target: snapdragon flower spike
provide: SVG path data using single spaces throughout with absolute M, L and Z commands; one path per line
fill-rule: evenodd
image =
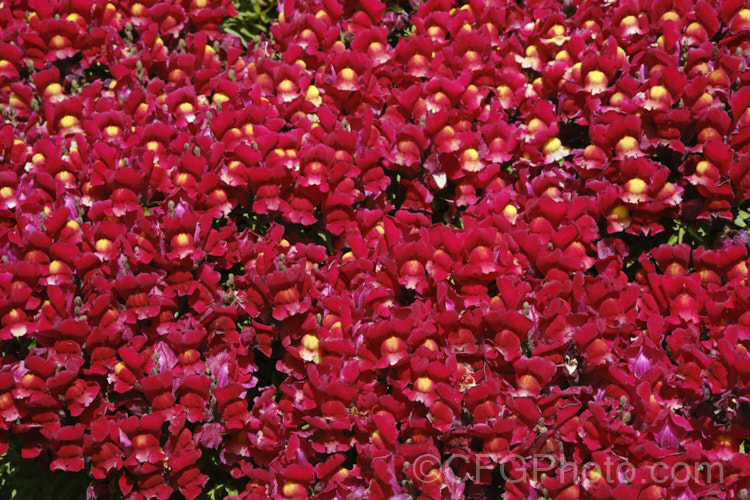
M 697 498 L 716 493 L 739 499 L 750 485 L 740 444 L 747 438 L 748 325 L 746 213 L 750 140 L 747 9 L 739 2 L 590 3 L 574 9 L 553 3 L 494 5 L 433 0 L 402 8 L 376 1 L 352 5 L 284 0 L 267 39 L 247 46 L 219 28 L 232 3 L 188 0 L 164 5 L 154 1 L 17 5 L 0 11 L 0 255 L 0 335 L 5 352 L 0 370 L 0 452 L 15 433 L 25 457 L 40 455 L 55 468 L 91 471 L 91 492 L 104 495 L 105 478 L 128 498 L 204 495 L 209 461 L 247 498 L 453 498 L 494 496 L 498 466 L 517 479 L 537 464 L 512 458 L 544 453 L 576 465 L 593 464 L 583 475 L 553 470 L 537 481 L 504 482 L 506 498 Z M 721 484 L 702 476 L 688 484 L 655 481 L 647 472 L 656 460 L 672 465 L 684 455 L 722 462 L 729 473 Z M 466 459 L 419 466 L 419 456 L 457 454 Z M 620 460 L 634 465 L 634 477 L 605 474 Z
M 74 426 L 64 426 L 53 435 L 49 437 L 57 442 L 55 452 L 57 457 L 50 465 L 51 469 L 75 472 L 82 470 L 84 466 L 83 448 L 82 446 L 83 442 L 84 426 L 80 423 Z

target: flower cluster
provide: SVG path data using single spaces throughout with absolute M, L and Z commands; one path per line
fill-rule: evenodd
M 748 498 L 750 461 L 743 444 L 750 435 L 750 298 L 746 201 L 750 198 L 750 11 L 741 0 L 509 1 L 352 2 L 283 0 L 269 39 L 249 46 L 220 30 L 222 20 L 236 13 L 230 0 L 4 0 L 0 20 L 0 452 L 19 445 L 24 458 L 38 457 L 55 470 L 88 472 L 91 498 L 106 498 L 113 487 L 129 498 L 196 497 L 213 485 L 210 470 L 219 470 L 244 499 L 349 498 L 536 498 Z M 688 481 L 666 482 L 653 474 L 655 463 L 721 464 L 722 478 L 695 465 Z M 581 476 L 556 467 L 532 481 L 522 481 L 538 454 L 588 466 Z M 417 468 L 424 456 L 464 457 Z M 605 473 L 622 462 L 631 467 L 628 477 Z

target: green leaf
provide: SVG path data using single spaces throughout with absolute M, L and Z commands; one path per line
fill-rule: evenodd
M 237 11 L 237 17 L 226 19 L 222 25 L 222 30 L 227 33 L 237 36 L 245 42 L 254 41 L 259 41 L 262 34 L 267 33 L 271 24 L 276 21 L 276 1 L 260 0 L 235 0 L 235 4 Z
M 744 228 L 748 227 L 748 222 L 750 222 L 750 212 L 744 209 L 740 209 L 737 216 L 733 223 L 739 227 Z

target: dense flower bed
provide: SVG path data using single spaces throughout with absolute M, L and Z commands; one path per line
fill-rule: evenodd
M 741 1 L 470 1 L 428 0 L 422 4 L 283 0 L 270 39 L 248 46 L 219 27 L 235 10 L 229 0 L 5 0 L 0 5 L 0 346 L 0 452 L 15 447 L 54 470 L 87 471 L 90 497 L 168 498 L 174 491 L 191 499 L 213 487 L 246 498 L 590 498 L 748 498 L 750 463 L 743 441 L 750 435 L 750 298 L 746 201 L 750 193 L 750 11 Z M 587 468 L 580 474 L 549 466 L 538 476 L 540 456 Z M 688 462 L 689 481 L 664 480 L 670 464 Z M 721 478 L 700 464 L 721 465 Z M 626 462 L 629 474 L 608 473 Z

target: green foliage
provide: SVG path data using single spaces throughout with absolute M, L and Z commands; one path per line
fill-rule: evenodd
M 30 500 L 69 499 L 75 499 L 86 498 L 86 490 L 89 483 L 89 477 L 82 471 L 77 473 L 61 471 L 50 471 L 48 465 L 41 458 L 29 459 L 22 458 L 17 443 L 12 443 L 10 448 L 0 459 L 0 498 L 7 499 Z
M 737 216 L 734 221 L 734 223 L 737 227 L 745 229 L 750 225 L 750 207 L 746 207 L 745 209 L 740 209 Z
M 228 33 L 236 35 L 247 42 L 252 41 L 259 41 L 263 35 L 268 33 L 268 28 L 277 19 L 277 4 L 276 0 L 235 0 L 235 4 L 238 14 L 236 17 L 226 19 L 222 26 L 223 30 Z
M 219 452 L 215 450 L 204 450 L 203 454 L 199 461 L 199 469 L 210 478 L 204 489 L 204 493 L 198 498 L 205 498 L 211 500 L 220 500 L 230 496 L 236 496 L 242 491 L 241 482 L 233 477 L 220 465 Z
M 238 490 L 226 485 L 217 485 L 205 493 L 210 500 L 218 500 L 226 498 L 228 496 L 235 496 L 239 494 Z

